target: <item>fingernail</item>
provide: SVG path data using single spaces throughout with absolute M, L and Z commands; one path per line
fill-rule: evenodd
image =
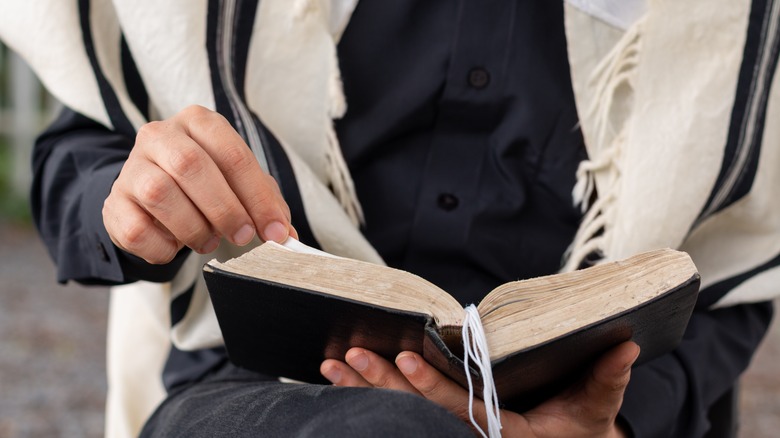
M 255 233 L 254 229 L 250 224 L 245 224 L 234 234 L 233 239 L 234 243 L 238 245 L 245 245 L 250 242 L 253 237 Z
M 331 382 L 331 383 L 336 384 L 341 380 L 342 373 L 341 372 L 338 368 L 329 368 L 331 369 L 324 370 L 323 374 L 325 378 Z
M 278 243 L 283 243 L 287 238 L 289 234 L 288 229 L 282 223 L 274 221 L 267 225 L 263 231 L 263 240 L 268 241 L 274 241 Z
M 354 369 L 359 372 L 365 370 L 368 366 L 368 361 L 369 363 L 368 357 L 365 353 L 361 352 L 350 356 L 346 358 L 348 364 Z
M 402 355 L 397 358 L 396 364 L 403 374 L 409 375 L 415 372 L 418 366 L 417 360 L 414 356 L 410 355 Z
M 220 237 L 215 235 L 210 238 L 200 249 L 198 252 L 202 254 L 207 254 L 213 252 L 219 245 L 220 241 Z

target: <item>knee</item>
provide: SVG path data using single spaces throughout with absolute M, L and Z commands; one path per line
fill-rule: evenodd
M 473 437 L 472 433 L 468 426 L 443 408 L 430 401 L 418 396 L 397 391 L 370 389 L 364 389 L 353 396 L 347 405 L 334 406 L 325 421 L 320 423 L 313 435 L 322 436 L 329 435 L 328 430 L 333 426 L 332 432 L 337 436 L 378 436 Z

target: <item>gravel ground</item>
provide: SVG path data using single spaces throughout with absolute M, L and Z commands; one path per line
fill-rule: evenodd
M 108 301 L 105 288 L 87 288 L 71 285 L 64 287 L 55 284 L 54 269 L 43 248 L 30 229 L 0 224 L 0 354 L 0 438 L 55 437 L 98 437 L 102 435 L 104 394 L 106 389 L 104 364 L 106 317 Z M 742 383 L 742 425 L 740 437 L 748 438 L 776 437 L 780 428 L 780 326 L 776 319 L 770 335 L 763 344 Z
M 108 296 L 104 288 L 84 288 L 73 285 L 66 287 L 57 285 L 53 266 L 41 244 L 29 228 L 0 227 L 0 373 L 0 437 L 98 437 L 102 435 L 104 398 L 106 389 L 105 374 L 105 337 Z

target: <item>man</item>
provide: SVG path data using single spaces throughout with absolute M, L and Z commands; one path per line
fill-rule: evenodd
M 464 303 L 478 300 L 488 287 L 510 279 L 554 273 L 568 247 L 567 270 L 601 257 L 613 258 L 658 245 L 682 247 L 692 253 L 707 286 L 680 349 L 634 371 L 621 408 L 622 391 L 637 349 L 628 343 L 607 354 L 581 385 L 526 413 L 503 413 L 504 434 L 549 436 L 702 436 L 709 429 L 709 408 L 728 394 L 767 328 L 772 306 L 761 302 L 775 293 L 757 285 L 775 266 L 779 248 L 759 244 L 739 229 L 761 230 L 761 239 L 777 235 L 776 206 L 765 199 L 777 182 L 776 153 L 760 148 L 776 57 L 769 27 L 778 14 L 773 2 L 682 6 L 662 1 L 630 11 L 566 6 L 566 39 L 560 2 L 360 2 L 349 21 L 349 2 L 268 2 L 211 2 L 185 8 L 80 2 L 78 7 L 60 5 L 64 16 L 79 16 L 81 37 L 103 112 L 60 89 L 60 95 L 71 107 L 38 142 L 33 206 L 40 229 L 58 265 L 60 281 L 122 283 L 136 280 L 184 282 L 170 301 L 173 347 L 165 370 L 168 398 L 146 425 L 145 434 L 246 433 L 318 433 L 401 433 L 401 424 L 423 434 L 469 432 L 463 424 L 421 399 L 381 391 L 281 385 L 268 376 L 253 375 L 227 365 L 217 337 L 206 330 L 208 310 L 196 280 L 182 280 L 199 262 L 192 254 L 249 243 L 255 234 L 268 241 L 292 236 L 334 252 L 402 267 L 442 285 Z M 463 417 L 464 395 L 416 356 L 403 352 L 392 365 L 365 350 L 352 349 L 343 361 L 325 361 L 321 372 L 337 386 L 377 386 L 417 393 Z M 338 83 L 340 72 L 349 109 L 332 132 L 329 119 L 344 113 Z M 112 45 L 104 36 L 124 37 L 126 45 Z M 341 37 L 336 61 L 330 36 Z M 711 254 L 726 245 L 733 254 L 720 257 Z M 729 38 L 703 36 L 711 27 Z M 699 174 L 691 174 L 685 163 L 697 163 Z M 589 208 L 582 218 L 573 200 Z M 714 54 L 723 54 L 725 62 L 713 64 Z M 702 34 L 683 39 L 692 28 Z

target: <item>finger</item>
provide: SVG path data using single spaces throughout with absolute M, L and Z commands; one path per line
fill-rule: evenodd
M 596 396 L 608 403 L 613 403 L 622 400 L 622 395 L 629 381 L 631 367 L 638 357 L 640 350 L 637 344 L 629 341 L 621 344 L 607 352 L 603 357 L 599 359 L 592 369 L 591 376 L 586 382 L 586 392 L 592 396 Z
M 415 389 L 401 373 L 395 365 L 375 353 L 362 348 L 352 348 L 345 354 L 345 359 L 351 368 L 360 374 L 360 376 L 375 387 L 398 390 L 419 394 Z
M 583 402 L 579 404 L 582 408 L 581 412 L 584 418 L 588 419 L 593 423 L 612 423 L 622 404 L 624 392 L 629 382 L 631 367 L 639 355 L 639 346 L 633 342 L 626 342 L 614 348 L 601 357 L 593 367 L 590 374 L 585 380 L 583 392 L 580 392 Z
M 464 421 L 469 422 L 469 392 L 441 373 L 429 364 L 418 354 L 411 352 L 402 352 L 397 356 L 395 364 L 410 384 L 424 397 L 444 407 Z M 486 418 L 484 406 L 481 400 L 475 399 L 473 404 L 474 410 L 474 416 L 477 422 L 482 425 L 486 424 Z
M 135 167 L 144 171 L 150 167 L 145 162 L 158 166 L 169 176 L 189 199 L 217 234 L 224 236 L 235 244 L 242 245 L 248 243 L 254 235 L 254 225 L 248 213 L 241 204 L 219 169 L 208 154 L 198 144 L 169 122 L 158 122 L 145 125 L 139 131 L 136 143 L 137 153 L 144 155 L 136 158 L 130 153 L 134 163 L 142 162 Z
M 171 261 L 183 245 L 179 242 L 168 232 L 156 226 L 153 219 L 142 209 L 126 197 L 109 195 L 104 204 L 102 213 L 104 224 L 113 243 L 118 247 L 147 261 L 152 264 L 163 264 Z
M 263 171 L 250 148 L 226 120 L 219 114 L 200 107 L 192 107 L 181 114 L 186 131 L 211 157 L 246 210 L 263 239 L 283 242 L 291 232 L 289 208 L 284 200 L 275 180 Z
M 373 385 L 368 382 L 356 371 L 344 362 L 332 359 L 327 359 L 321 364 L 320 373 L 333 384 L 336 386 L 355 387 L 373 387 Z
M 162 227 L 175 237 L 178 241 L 200 253 L 208 253 L 216 249 L 219 244 L 219 236 L 214 232 L 206 219 L 171 177 L 161 169 L 153 165 L 149 165 L 135 172 L 133 178 L 136 182 L 132 185 L 133 196 L 140 206 L 148 212 L 150 216 L 156 219 Z

